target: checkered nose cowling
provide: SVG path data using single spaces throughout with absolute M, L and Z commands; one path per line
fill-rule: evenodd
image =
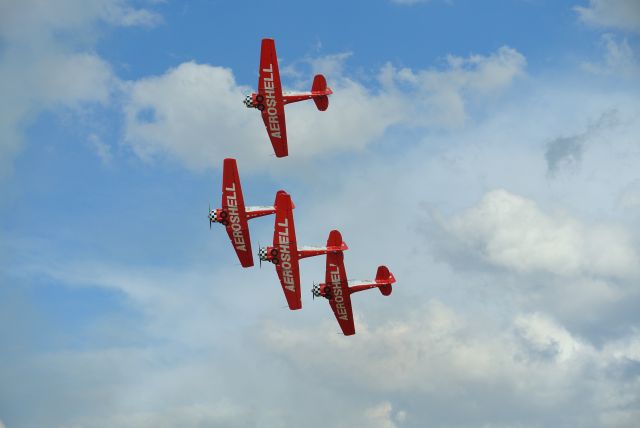
M 259 259 L 263 261 L 267 261 L 267 249 L 265 248 L 260 248 L 258 252 Z
M 247 95 L 243 101 L 246 107 L 249 108 L 253 108 L 254 106 L 253 104 L 251 95 Z
M 211 210 L 209 214 L 209 218 L 211 222 L 216 222 L 218 221 L 217 217 L 216 212 L 215 210 Z
M 312 290 L 312 294 L 316 297 L 320 297 L 321 295 L 320 289 L 320 285 L 316 284 L 314 284 Z

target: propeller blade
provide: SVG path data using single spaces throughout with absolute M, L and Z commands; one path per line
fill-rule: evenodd
M 210 230 L 212 226 L 211 213 L 211 206 L 209 202 L 209 208 L 208 215 Z

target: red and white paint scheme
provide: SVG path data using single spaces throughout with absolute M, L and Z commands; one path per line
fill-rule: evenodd
M 284 108 L 286 104 L 312 99 L 319 111 L 325 111 L 329 105 L 328 95 L 332 94 L 332 90 L 327 87 L 325 76 L 319 74 L 315 76 L 312 85 L 311 91 L 302 93 L 289 93 L 283 94 L 279 73 L 279 71 L 274 39 L 262 39 L 259 75 L 258 92 L 245 97 L 244 104 L 249 108 L 255 108 L 260 111 L 268 134 L 277 157 L 288 157 L 288 148 Z
M 222 196 L 222 208 L 212 209 L 209 210 L 209 223 L 219 223 L 225 226 L 227 232 L 232 244 L 243 267 L 250 267 L 254 265 L 248 224 L 248 220 L 276 213 L 276 208 L 273 206 L 261 206 L 245 207 L 240 180 L 235 159 L 228 158 L 224 160 L 223 169 Z
M 268 261 L 274 264 L 284 293 L 289 307 L 292 311 L 302 308 L 299 263 L 299 259 L 327 254 L 331 252 L 341 252 L 347 250 L 348 246 L 342 240 L 339 231 L 332 231 L 330 239 L 332 244 L 325 247 L 297 247 L 293 211 L 294 207 L 290 195 L 283 191 L 279 191 L 276 196 L 276 213 L 272 246 L 260 248 L 258 254 L 260 261 Z
M 325 282 L 314 286 L 312 292 L 314 297 L 324 297 L 328 300 L 343 333 L 347 336 L 355 334 L 355 328 L 351 302 L 351 294 L 373 288 L 378 288 L 383 296 L 389 296 L 392 291 L 392 284 L 396 282 L 395 278 L 386 266 L 378 266 L 375 280 L 371 281 L 347 281 L 342 251 L 327 252 Z M 327 243 L 328 247 L 342 240 L 340 234 L 335 235 L 333 230 Z

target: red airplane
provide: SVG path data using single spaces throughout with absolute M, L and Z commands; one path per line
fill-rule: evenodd
M 283 95 L 279 73 L 275 44 L 273 39 L 262 39 L 259 75 L 258 92 L 245 97 L 244 104 L 249 108 L 255 108 L 261 111 L 263 121 L 277 157 L 288 157 L 288 152 L 284 106 L 290 103 L 313 99 L 318 110 L 325 111 L 329 105 L 328 95 L 332 94 L 332 90 L 327 87 L 325 76 L 319 74 L 315 76 L 312 85 L 311 92 L 299 93 L 288 93 Z
M 355 329 L 351 301 L 351 294 L 361 291 L 373 288 L 379 288 L 382 295 L 387 296 L 391 294 L 392 290 L 392 284 L 396 282 L 395 278 L 386 266 L 379 266 L 377 270 L 375 281 L 347 281 L 346 271 L 344 266 L 343 255 L 341 251 L 327 252 L 326 269 L 326 276 L 325 283 L 314 285 L 312 292 L 314 297 L 324 297 L 328 299 L 331 307 L 344 335 L 348 336 L 355 334 Z M 337 239 L 335 235 L 330 235 L 327 245 L 329 246 L 333 239 Z M 337 236 L 341 239 L 339 232 Z
M 258 254 L 260 261 L 268 261 L 274 264 L 288 304 L 291 310 L 296 310 L 302 308 L 301 297 L 299 259 L 348 250 L 348 246 L 342 240 L 340 233 L 334 229 L 331 233 L 326 247 L 297 247 L 293 214 L 293 205 L 290 195 L 283 191 L 279 191 L 276 196 L 276 213 L 273 240 L 273 246 L 260 248 Z
M 232 244 L 243 267 L 250 267 L 254 265 L 248 224 L 248 220 L 276 213 L 276 208 L 273 206 L 261 206 L 245 207 L 238 171 L 235 159 L 228 158 L 224 160 L 223 169 L 222 198 L 222 208 L 214 209 L 209 209 L 209 216 L 210 228 L 212 223 L 216 222 L 224 225 Z

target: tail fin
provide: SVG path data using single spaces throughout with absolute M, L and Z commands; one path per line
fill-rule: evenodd
M 343 240 L 340 232 L 336 230 L 331 230 L 327 243 L 327 251 L 345 251 L 349 249 L 347 245 Z
M 343 240 L 341 234 L 338 230 L 332 230 L 329 235 L 329 237 L 327 241 L 327 247 L 341 247 L 343 243 Z
M 390 272 L 386 266 L 382 265 L 378 267 L 375 280 L 376 283 L 383 283 L 379 287 L 380 293 L 386 296 L 390 295 L 392 291 L 392 283 L 396 282 L 395 278 L 391 272 Z
M 314 92 L 318 92 L 325 91 L 327 88 L 326 80 L 324 76 L 322 74 L 314 75 L 314 79 L 312 85 L 311 91 Z
M 313 94 L 313 92 L 323 92 L 327 91 L 327 85 L 326 80 L 324 76 L 318 73 L 314 78 L 311 90 Z M 315 103 L 318 110 L 323 111 L 327 110 L 329 104 L 328 95 L 318 95 L 313 97 Z

